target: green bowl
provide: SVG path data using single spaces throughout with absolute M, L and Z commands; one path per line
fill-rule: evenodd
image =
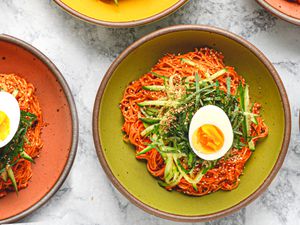
M 98 156 L 104 170 L 115 187 L 133 203 L 149 213 L 160 217 L 177 221 L 205 221 L 219 218 L 234 212 L 244 207 L 259 196 L 269 185 L 279 170 L 284 160 L 289 144 L 291 128 L 291 117 L 288 99 L 283 85 L 274 67 L 262 53 L 247 41 L 229 32 L 213 27 L 193 25 L 182 25 L 162 29 L 143 37 L 128 48 L 116 59 L 107 72 L 101 84 L 95 101 L 93 119 L 93 128 L 94 140 Z M 156 179 L 148 173 L 145 162 L 136 160 L 134 148 L 129 144 L 123 142 L 121 129 L 123 122 L 122 115 L 118 106 L 127 85 L 131 82 L 150 70 L 165 53 L 183 53 L 207 46 L 215 49 L 224 53 L 226 64 L 234 66 L 238 72 L 245 78 L 250 87 L 250 92 L 252 100 L 260 102 L 263 107 L 263 116 L 269 128 L 269 136 L 259 143 L 255 152 L 247 163 L 239 187 L 231 191 L 220 191 L 201 197 L 192 197 L 174 191 L 170 193 L 159 186 Z

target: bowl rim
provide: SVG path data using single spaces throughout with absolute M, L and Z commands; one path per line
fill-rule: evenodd
M 258 4 L 268 11 L 269 12 L 279 18 L 295 25 L 296 25 L 300 26 L 300 18 L 298 19 L 294 17 L 288 15 L 276 9 L 271 5 L 264 0 L 256 0 Z
M 28 43 L 17 38 L 6 34 L 0 34 L 0 41 L 8 42 L 14 45 L 22 48 L 29 52 L 39 59 L 43 63 L 47 66 L 53 75 L 57 80 L 61 86 L 64 93 L 67 99 L 68 104 L 70 108 L 71 115 L 72 121 L 72 136 L 71 147 L 69 151 L 69 156 L 65 166 L 59 178 L 54 185 L 47 194 L 31 207 L 15 215 L 3 220 L 0 220 L 0 224 L 12 223 L 18 221 L 32 213 L 38 209 L 51 199 L 55 193 L 59 190 L 68 176 L 73 164 L 76 154 L 78 145 L 79 133 L 78 120 L 77 111 L 74 99 L 70 89 L 66 81 L 63 76 L 58 69 L 50 60 L 50 59 L 37 49 Z
M 96 152 L 101 165 L 104 171 L 117 190 L 121 192 L 130 202 L 148 213 L 162 218 L 180 222 L 204 222 L 223 217 L 233 213 L 243 208 L 256 199 L 261 194 L 265 191 L 275 177 L 282 165 L 288 149 L 291 132 L 291 115 L 288 97 L 283 84 L 277 72 L 272 64 L 264 55 L 264 54 L 248 41 L 237 35 L 228 31 L 216 27 L 201 25 L 177 25 L 158 30 L 143 37 L 132 44 L 119 55 L 112 64 L 105 75 L 98 90 L 94 104 L 93 117 L 93 135 Z M 285 123 L 284 137 L 280 153 L 272 170 L 263 183 L 250 195 L 248 197 L 237 204 L 227 209 L 214 213 L 205 215 L 191 216 L 175 214 L 162 211 L 154 208 L 144 203 L 129 192 L 127 190 L 118 180 L 113 174 L 107 162 L 101 145 L 99 129 L 98 130 L 100 106 L 107 83 L 115 70 L 127 55 L 146 42 L 155 38 L 169 33 L 185 31 L 192 31 L 204 31 L 218 34 L 226 37 L 236 42 L 249 49 L 266 67 L 271 74 L 278 88 L 284 109 Z
M 63 3 L 62 0 L 53 0 L 54 2 L 67 12 L 77 18 L 92 24 L 99 25 L 106 27 L 115 28 L 131 28 L 133 27 L 145 25 L 156 21 L 168 16 L 169 15 L 177 10 L 189 1 L 190 0 L 178 0 L 178 2 L 166 9 L 159 13 L 143 19 L 131 21 L 123 22 L 113 22 L 102 20 L 96 19 L 89 16 L 83 14 Z

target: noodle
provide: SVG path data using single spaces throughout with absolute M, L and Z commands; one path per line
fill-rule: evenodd
M 37 118 L 37 122 L 32 127 L 27 130 L 26 137 L 28 142 L 24 144 L 24 149 L 27 154 L 33 158 L 37 158 L 43 146 L 43 143 L 41 139 L 41 131 L 43 126 L 42 113 L 38 100 L 35 94 L 35 88 L 33 84 L 29 83 L 24 79 L 16 75 L 12 74 L 7 75 L 5 74 L 0 74 L 0 89 L 12 94 L 15 90 L 19 90 L 16 96 L 16 98 L 19 104 L 21 110 L 34 114 Z M 27 187 L 28 183 L 32 176 L 32 167 L 31 162 L 24 159 L 20 158 L 18 162 L 12 167 L 16 181 L 18 189 L 23 189 Z M 10 179 L 7 180 L 7 182 L 0 178 L 0 198 L 5 196 L 9 191 L 14 191 L 14 188 Z
M 194 76 L 195 73 L 198 73 L 200 78 L 205 79 L 208 73 L 213 74 L 225 68 L 228 69 L 226 73 L 217 79 L 220 85 L 220 90 L 227 91 L 226 80 L 227 76 L 231 78 L 231 93 L 235 94 L 240 83 L 245 84 L 244 78 L 237 74 L 233 67 L 225 66 L 223 62 L 223 55 L 211 49 L 203 48 L 183 55 L 177 55 L 169 54 L 163 57 L 154 67 L 151 72 L 144 75 L 136 81 L 133 81 L 126 89 L 122 100 L 120 106 L 125 121 L 122 129 L 125 133 L 124 140 L 134 145 L 137 153 L 144 149 L 150 141 L 148 137 L 144 137 L 140 134 L 145 128 L 142 121 L 138 119 L 141 115 L 140 108 L 137 104 L 146 100 L 156 100 L 164 96 L 165 92 L 159 91 L 155 92 L 142 89 L 143 86 L 160 85 L 164 85 L 164 80 L 152 74 L 155 73 L 167 77 L 177 74 L 183 77 Z M 168 190 L 174 189 L 189 195 L 200 196 L 219 190 L 233 190 L 238 186 L 245 164 L 253 153 L 248 147 L 244 147 L 240 150 L 232 148 L 229 152 L 230 157 L 219 160 L 217 164 L 205 174 L 197 185 L 197 190 L 187 181 L 182 177 L 179 184 L 174 187 L 164 187 Z M 164 176 L 165 164 L 164 160 L 160 154 L 155 148 L 144 154 L 137 156 L 137 159 L 143 159 L 147 161 L 147 168 L 152 175 L 163 180 Z M 258 116 L 257 120 L 258 124 L 252 123 L 250 132 L 255 136 L 254 143 L 260 138 L 267 136 L 268 130 L 262 119 Z M 256 102 L 252 110 L 254 113 L 259 114 L 260 105 Z M 196 64 L 190 65 L 182 62 L 182 58 Z

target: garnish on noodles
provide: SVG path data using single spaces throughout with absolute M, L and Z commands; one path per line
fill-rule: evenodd
M 35 87 L 24 79 L 14 74 L 0 74 L 0 198 L 5 196 L 9 192 L 14 191 L 18 193 L 18 191 L 27 187 L 32 176 L 32 163 L 34 163 L 34 159 L 38 156 L 43 146 L 43 143 L 41 139 L 41 133 L 43 125 L 42 113 L 39 102 L 35 93 Z
M 125 134 L 123 139 L 136 147 L 136 159 L 147 160 L 147 168 L 152 175 L 158 178 L 158 183 L 167 190 L 175 190 L 192 196 L 202 196 L 220 190 L 230 191 L 238 187 L 245 165 L 254 151 L 258 140 L 268 135 L 268 129 L 260 114 L 261 104 L 250 102 L 249 87 L 243 78 L 233 68 L 224 64 L 222 54 L 212 49 L 204 48 L 181 55 L 167 54 L 154 66 L 150 72 L 129 84 L 125 91 L 120 107 L 125 121 L 122 129 Z

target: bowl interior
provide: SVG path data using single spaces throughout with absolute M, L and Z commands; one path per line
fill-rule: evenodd
M 87 17 L 97 20 L 114 23 L 134 22 L 139 20 L 143 20 L 158 14 L 168 9 L 178 3 L 182 2 L 182 0 L 165 0 L 161 1 L 153 0 L 140 1 L 132 0 L 119 0 L 119 4 L 117 7 L 114 3 L 114 0 L 100 0 L 102 1 L 88 0 L 83 1 L 81 0 L 57 0 L 57 1 L 74 10 L 73 14 L 74 13 L 78 13 Z
M 263 3 L 263 6 L 265 6 L 275 14 L 283 18 L 284 19 L 291 20 L 291 22 L 293 22 L 297 24 L 300 24 L 300 5 L 296 3 L 290 2 L 286 0 L 259 0 L 259 2 Z
M 43 114 L 44 120 L 48 125 L 42 129 L 42 138 L 44 145 L 40 157 L 35 160 L 37 162 L 33 166 L 33 175 L 27 188 L 20 191 L 18 196 L 14 193 L 9 194 L 3 198 L 0 198 L 0 221 L 9 218 L 25 211 L 33 206 L 47 194 L 56 183 L 64 169 L 69 157 L 72 141 L 72 118 L 68 102 L 62 87 L 51 70 L 37 57 L 27 50 L 17 45 L 5 40 L 0 39 L 0 73 L 8 74 L 13 73 L 24 78 L 29 82 L 33 83 L 36 88 L 36 94 L 39 100 Z
M 230 208 L 247 198 L 259 188 L 268 176 L 275 164 L 280 153 L 283 140 L 285 127 L 283 106 L 277 86 L 266 66 L 248 49 L 242 45 L 222 35 L 206 31 L 192 30 L 168 33 L 150 40 L 135 49 L 119 64 L 109 80 L 103 94 L 100 106 L 98 127 L 104 156 L 114 176 L 130 194 L 143 203 L 155 209 L 168 213 L 186 216 L 198 216 L 212 214 Z M 211 47 L 223 52 L 226 64 L 234 66 L 250 85 L 251 101 L 259 101 L 263 106 L 263 116 L 270 129 L 270 136 L 259 143 L 255 153 L 248 162 L 238 188 L 229 192 L 220 191 L 201 197 L 191 197 L 175 192 L 169 192 L 160 187 L 157 182 L 147 171 L 145 162 L 136 160 L 134 148 L 130 145 L 123 142 L 121 129 L 123 121 L 122 115 L 118 107 L 126 86 L 132 81 L 138 78 L 146 72 L 166 53 L 183 53 L 205 46 Z
M 285 0 L 265 0 L 266 2 L 279 11 L 287 15 L 295 18 L 300 19 L 300 5 L 295 3 L 289 2 Z

